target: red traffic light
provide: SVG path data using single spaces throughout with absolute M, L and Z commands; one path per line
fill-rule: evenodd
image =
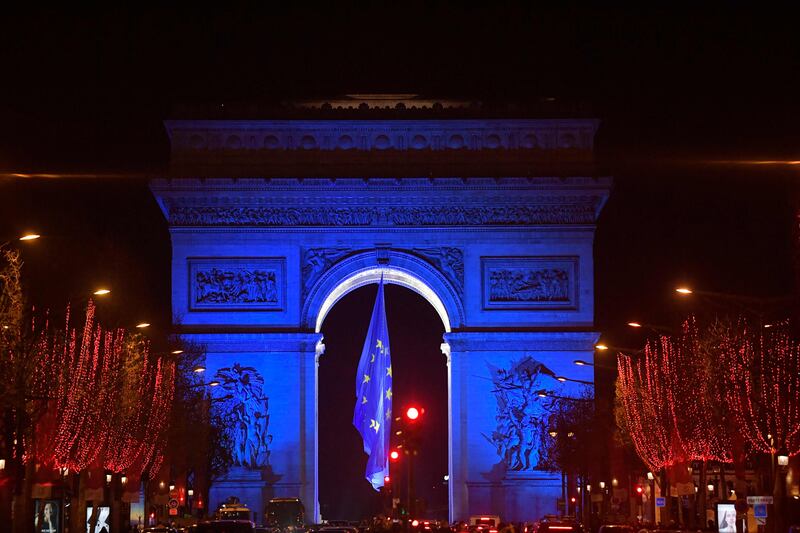
M 390 482 L 390 475 L 389 477 L 388 475 L 384 477 L 384 482 L 385 484 L 389 484 Z
M 394 461 L 398 460 L 399 458 L 399 452 L 396 450 L 392 450 L 389 455 L 390 459 Z
M 643 488 L 640 486 L 636 486 L 636 490 L 637 494 L 641 495 L 643 492 Z

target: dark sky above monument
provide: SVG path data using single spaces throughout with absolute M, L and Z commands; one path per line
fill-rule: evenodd
M 504 3 L 488 8 L 469 8 L 451 3 L 405 3 L 392 9 L 338 2 L 325 6 L 287 7 L 272 2 L 254 10 L 249 7 L 75 10 L 43 9 L 8 12 L 0 21 L 0 125 L 0 242 L 32 227 L 50 237 L 24 253 L 32 300 L 54 306 L 98 283 L 111 282 L 117 291 L 108 312 L 121 322 L 146 319 L 163 324 L 169 320 L 169 236 L 144 178 L 167 168 L 169 146 L 162 123 L 177 103 L 267 101 L 368 92 L 404 92 L 496 102 L 530 102 L 545 98 L 588 103 L 602 122 L 595 144 L 600 171 L 616 178 L 615 190 L 599 221 L 595 248 L 597 329 L 618 345 L 642 344 L 623 324 L 632 318 L 656 324 L 672 322 L 689 310 L 675 301 L 671 290 L 679 281 L 716 291 L 764 296 L 789 294 L 795 291 L 792 238 L 799 166 L 785 163 L 800 159 L 800 47 L 793 13 L 772 7 L 719 4 L 700 9 L 551 8 L 524 3 Z M 63 177 L 40 180 L 13 177 L 30 172 L 44 172 Z M 64 177 L 95 172 L 119 176 L 100 179 Z M 437 341 L 420 358 L 439 356 Z

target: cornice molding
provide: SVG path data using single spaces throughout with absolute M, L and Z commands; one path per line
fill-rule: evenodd
M 591 118 L 566 119 L 375 120 L 166 120 L 165 124 L 174 154 L 221 152 L 340 151 L 493 151 L 497 150 L 536 151 L 574 150 L 591 152 L 599 121 Z

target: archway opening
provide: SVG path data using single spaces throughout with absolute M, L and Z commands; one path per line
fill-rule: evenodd
M 355 375 L 377 290 L 377 283 L 358 287 L 335 300 L 320 326 L 324 335 L 325 353 L 319 361 L 318 428 L 318 471 L 320 511 L 323 519 L 361 519 L 389 512 L 392 508 L 392 497 L 404 502 L 407 498 L 407 460 L 403 457 L 390 465 L 390 489 L 377 494 L 363 477 L 366 460 L 360 436 L 352 424 L 355 395 Z M 448 488 L 444 477 L 448 472 L 448 401 L 446 360 L 440 348 L 445 330 L 440 314 L 425 296 L 399 285 L 387 284 L 385 288 L 386 307 L 392 356 L 393 378 L 393 406 L 397 416 L 405 406 L 413 404 L 425 407 L 421 430 L 420 452 L 415 465 L 415 487 L 419 510 L 429 517 L 448 519 Z M 393 446 L 401 438 L 393 435 Z

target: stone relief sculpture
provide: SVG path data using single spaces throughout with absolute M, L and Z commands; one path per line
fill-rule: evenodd
M 170 206 L 169 217 L 172 224 L 178 226 L 210 226 L 215 225 L 238 226 L 336 226 L 470 226 L 495 225 L 568 224 L 589 224 L 594 223 L 597 199 L 591 199 L 583 203 L 575 203 L 544 205 L 495 207 L 433 206 L 411 207 L 324 207 L 292 208 L 261 206 Z
M 526 355 L 522 360 L 514 362 L 509 369 L 499 368 L 489 365 L 490 377 L 495 387 L 493 391 L 496 401 L 496 419 L 497 425 L 491 436 L 484 434 L 485 438 L 494 446 L 499 457 L 508 470 L 517 471 L 525 471 L 535 469 L 540 459 L 540 445 L 549 408 L 548 399 L 540 397 L 538 393 L 543 388 L 540 382 L 541 374 L 553 374 L 543 364 Z
M 241 268 L 213 268 L 198 269 L 194 270 L 194 304 L 266 304 L 278 302 L 277 274 L 275 270 Z
M 303 300 L 307 296 L 313 286 L 326 270 L 336 262 L 352 252 L 352 248 L 313 248 L 303 250 L 302 263 L 303 291 Z
M 463 251 L 455 247 L 444 247 L 432 248 L 414 248 L 413 251 L 421 255 L 435 266 L 453 285 L 461 296 L 463 295 L 464 277 L 464 268 Z
M 570 302 L 570 282 L 568 273 L 565 269 L 551 268 L 494 268 L 489 270 L 489 302 Z
M 219 368 L 214 377 L 220 382 L 219 392 L 222 408 L 229 421 L 227 427 L 234 444 L 233 456 L 235 465 L 256 469 L 269 466 L 269 447 L 273 436 L 268 434 L 269 417 L 268 410 L 268 399 L 263 392 L 264 379 L 254 367 L 244 366 L 236 363 L 230 367 Z

